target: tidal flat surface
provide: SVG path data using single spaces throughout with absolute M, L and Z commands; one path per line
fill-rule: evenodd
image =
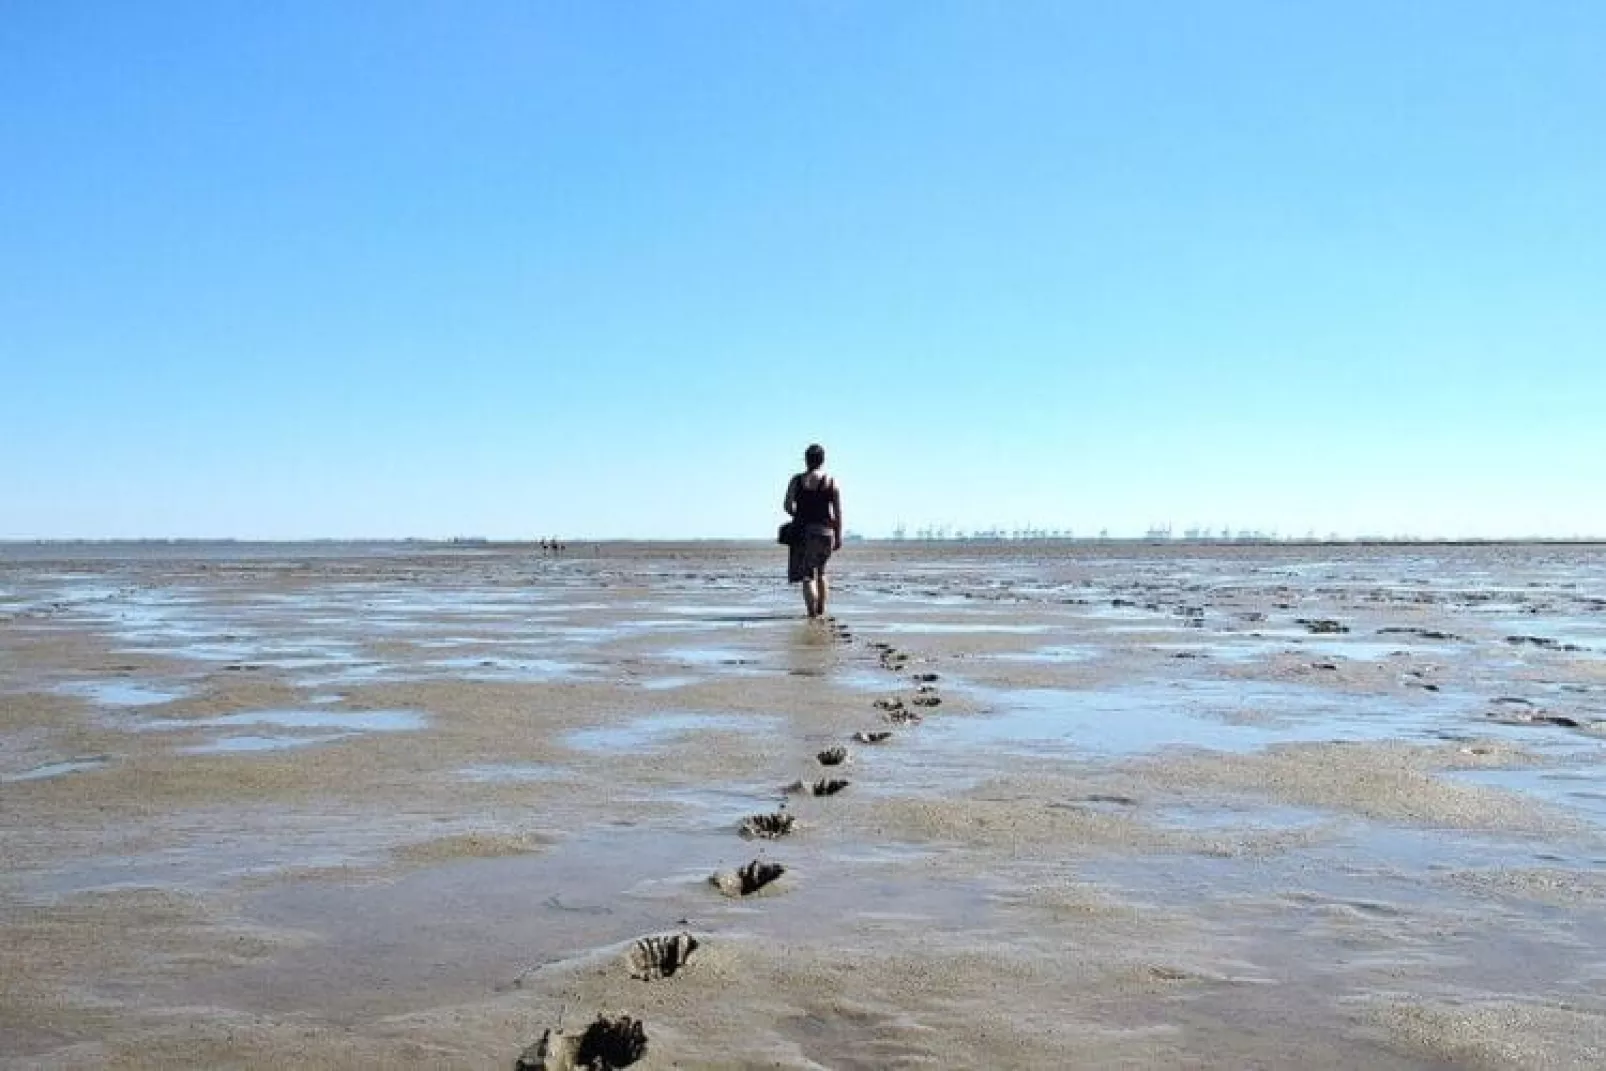
M 280 547 L 0 547 L 0 1067 L 505 1067 L 547 1027 L 623 1012 L 642 1019 L 649 1045 L 638 1067 L 1002 1067 L 1600 1068 L 1606 1059 L 1606 551 L 1585 546 L 1275 547 L 853 544 L 835 560 L 835 623 L 805 623 L 774 546 L 581 545 L 558 557 L 533 548 Z M 637 938 L 680 931 L 698 944 L 671 978 L 633 978 L 628 951 Z M 737 830 L 753 814 L 791 818 L 788 836 L 746 840 Z M 729 875 L 755 859 L 784 869 L 751 891 Z

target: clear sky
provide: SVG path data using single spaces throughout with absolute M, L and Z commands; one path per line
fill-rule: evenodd
M 808 441 L 822 441 L 844 486 L 849 527 L 876 536 L 904 523 L 1140 532 L 1153 523 L 1416 535 L 1606 534 L 1606 10 L 1598 0 L 1073 3 L 810 0 L 791 2 L 84 2 L 0 2 L 0 537 L 757 536 L 772 534 L 784 484 Z

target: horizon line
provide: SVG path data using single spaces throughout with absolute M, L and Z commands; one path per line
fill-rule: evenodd
M 1366 546 L 1579 545 L 1606 545 L 1606 535 L 1543 536 L 1536 535 L 1466 536 L 1429 536 L 1279 537 L 1252 535 L 1242 537 L 1133 535 L 1125 536 L 868 536 L 848 534 L 843 542 L 903 544 L 1065 544 L 1088 545 L 1121 544 L 1161 546 Z M 216 545 L 221 544 L 271 545 L 411 545 L 469 548 L 537 547 L 554 542 L 565 545 L 718 543 L 774 545 L 774 540 L 755 536 L 691 536 L 530 538 L 384 536 L 259 538 L 226 536 L 174 537 L 0 537 L 0 546 Z

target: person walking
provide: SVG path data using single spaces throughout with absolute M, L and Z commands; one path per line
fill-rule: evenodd
M 787 487 L 782 509 L 792 517 L 792 538 L 789 546 L 788 583 L 801 583 L 806 611 L 810 620 L 824 617 L 828 594 L 828 585 L 825 573 L 829 557 L 842 546 L 843 519 L 840 490 L 835 480 L 824 471 L 825 451 L 819 444 L 812 444 L 804 451 L 806 470 L 793 476 Z

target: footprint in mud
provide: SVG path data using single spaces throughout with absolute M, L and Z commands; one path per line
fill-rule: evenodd
M 940 679 L 939 674 L 932 672 L 921 672 L 913 675 L 911 679 L 917 683 L 924 684 L 930 684 L 935 682 Z
M 893 698 L 882 698 L 874 701 L 872 705 L 876 709 L 888 712 L 900 711 L 904 709 L 904 705 L 901 699 Z
M 745 817 L 739 828 L 740 835 L 749 839 L 759 838 L 768 839 L 776 839 L 791 834 L 795 821 L 795 816 L 782 812 L 752 815 Z
M 689 934 L 684 932 L 680 934 L 647 936 L 634 942 L 628 954 L 628 966 L 632 978 L 649 981 L 670 977 L 686 964 L 692 954 L 699 946 L 699 942 Z
M 929 708 L 941 705 L 942 701 L 938 695 L 919 695 L 913 698 L 911 702 L 914 706 L 925 707 Z
M 922 715 L 914 711 L 905 709 L 901 708 L 888 711 L 885 716 L 894 725 L 904 726 L 918 724 L 922 721 Z
M 614 1018 L 600 1016 L 577 1035 L 551 1029 L 544 1031 L 539 1041 L 524 1051 L 515 1062 L 515 1071 L 609 1071 L 630 1066 L 640 1060 L 647 1048 L 647 1036 L 641 1022 L 625 1014 Z
M 824 778 L 811 782 L 799 780 L 786 787 L 786 791 L 792 794 L 800 794 L 821 797 L 833 795 L 848 787 L 850 783 L 847 779 L 833 778 Z
M 709 881 L 728 897 L 745 897 L 756 892 L 780 878 L 785 872 L 785 866 L 756 859 L 746 865 L 733 870 L 719 871 L 712 875 Z
M 848 759 L 848 753 L 845 747 L 836 746 L 820 751 L 816 757 L 821 765 L 830 766 L 836 766 L 844 764 Z
M 879 730 L 875 731 L 859 731 L 854 733 L 852 738 L 857 742 L 868 744 L 878 744 L 884 742 L 893 735 L 891 731 Z

